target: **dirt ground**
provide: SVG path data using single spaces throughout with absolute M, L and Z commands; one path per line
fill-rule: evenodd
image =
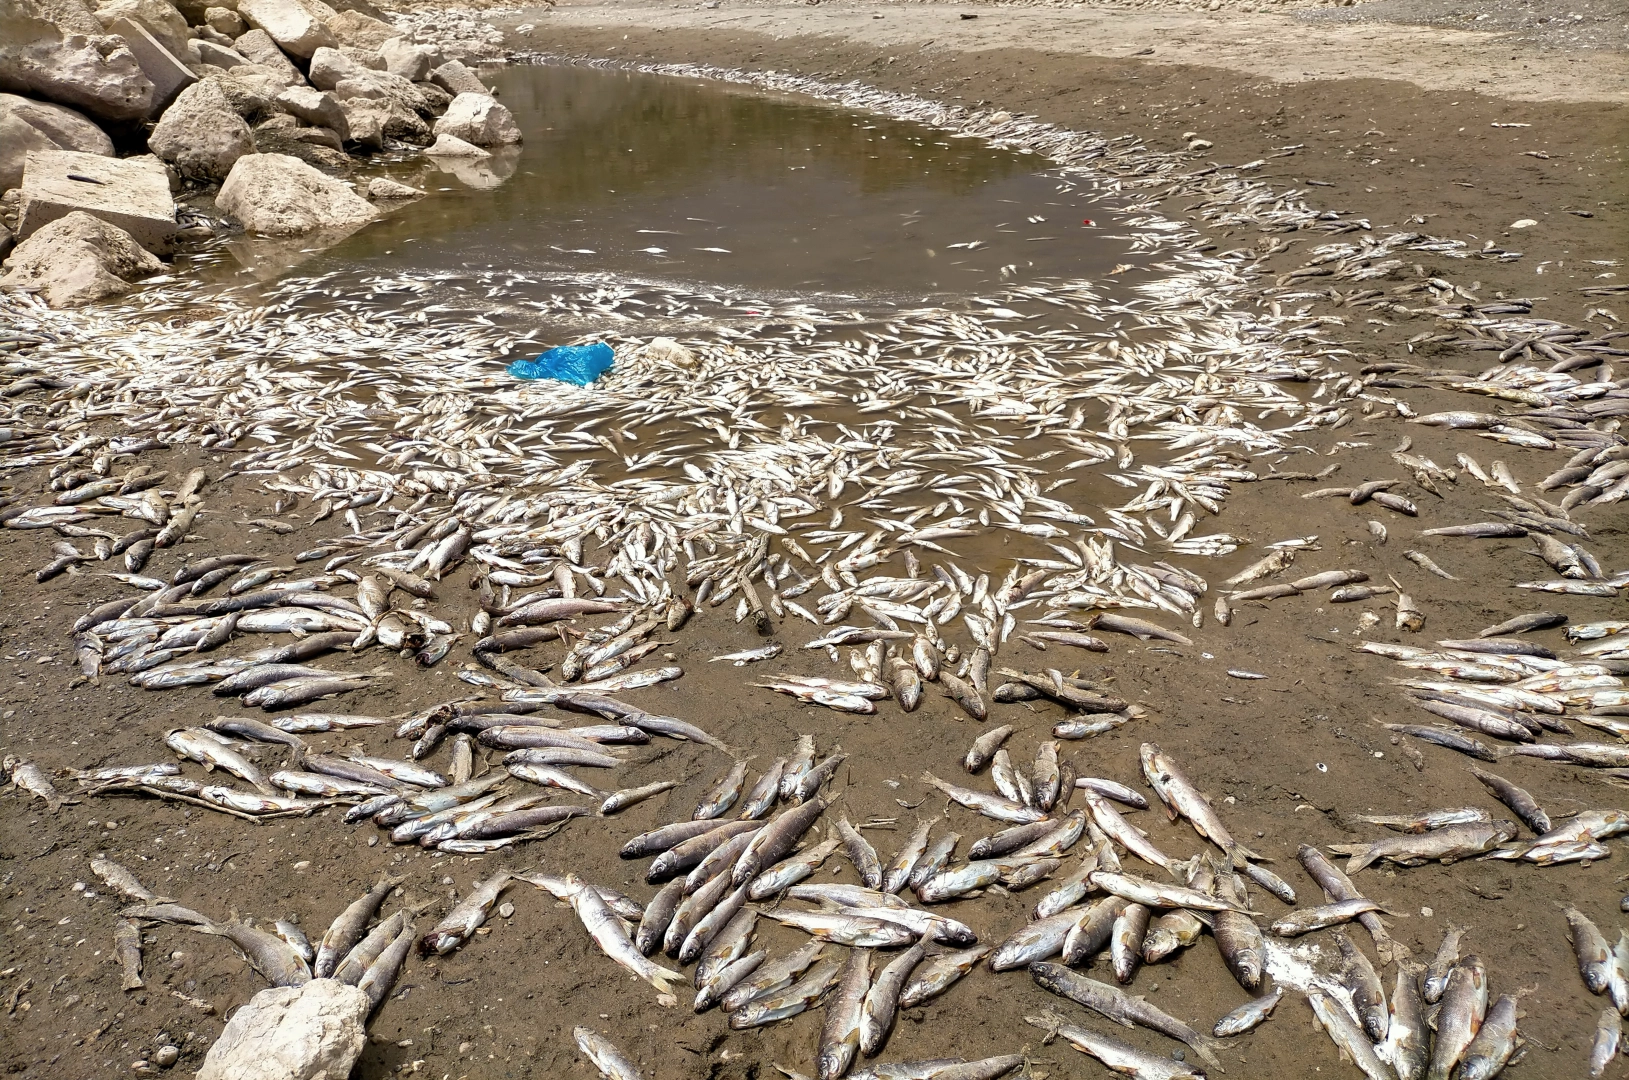
M 1478 33 L 1366 23 L 1335 27 L 1274 15 L 1178 10 L 831 4 L 565 6 L 504 16 L 518 47 L 564 54 L 805 72 L 1027 113 L 1073 128 L 1139 136 L 1162 150 L 1208 139 L 1195 160 L 1262 162 L 1253 174 L 1387 231 L 1410 229 L 1524 252 L 1517 261 L 1438 259 L 1423 266 L 1482 298 L 1535 297 L 1537 315 L 1580 324 L 1592 306 L 1626 307 L 1578 290 L 1623 282 L 1629 250 L 1629 69 L 1620 50 L 1552 52 Z M 615 855 L 626 836 L 688 813 L 729 762 L 709 748 L 661 740 L 636 750 L 618 785 L 681 779 L 683 786 L 614 818 L 580 820 L 546 843 L 472 859 L 391 847 L 373 826 L 343 826 L 335 812 L 259 825 L 173 804 L 126 798 L 86 800 L 54 812 L 15 791 L 0 795 L 0 997 L 6 1000 L 0 1055 L 7 1073 L 32 1078 L 125 1076 L 167 1041 L 183 1050 L 176 1074 L 196 1068 L 227 1015 L 264 985 L 225 943 L 168 926 L 146 931 L 146 989 L 121 993 L 111 938 L 116 900 L 88 871 L 87 857 L 103 851 L 134 869 L 151 888 L 209 914 L 298 919 L 311 936 L 387 869 L 407 876 L 396 906 L 427 905 L 420 926 L 497 869 L 569 870 L 645 900 L 644 865 Z M 1138 785 L 1137 746 L 1152 739 L 1180 760 L 1234 828 L 1312 903 L 1321 898 L 1294 861 L 1295 848 L 1376 836 L 1346 815 L 1492 803 L 1453 752 L 1425 746 L 1418 767 L 1376 721 L 1424 721 L 1389 683 L 1394 664 L 1353 650 L 1359 607 L 1389 613 L 1381 602 L 1330 608 L 1310 596 L 1245 607 L 1229 628 L 1208 622 L 1187 649 L 1121 640 L 1079 666 L 1149 708 L 1149 718 L 1065 750 L 1081 771 Z M 605 1031 L 656 1077 L 776 1077 L 772 1062 L 811 1074 L 820 1014 L 752 1032 L 730 1033 L 719 1014 L 656 1007 L 652 992 L 601 957 L 567 908 L 525 884 L 511 889 L 515 913 L 446 959 L 410 963 L 376 1021 L 356 1077 L 592 1077 L 569 1036 L 583 1022 Z M 1543 868 L 1489 861 L 1363 872 L 1358 882 L 1393 913 L 1393 934 L 1418 953 L 1430 953 L 1449 924 L 1472 927 L 1465 944 L 1488 964 L 1494 994 L 1525 989 L 1527 1056 L 1506 1074 L 1518 1078 L 1580 1077 L 1600 1007 L 1580 981 L 1556 903 L 1576 903 L 1615 938 L 1624 870 L 1617 855 L 1592 865 Z M 145 693 L 113 678 L 77 685 L 68 627 L 81 610 L 119 591 L 92 571 L 36 585 L 53 533 L 3 531 L 0 748 L 56 769 L 167 760 L 163 732 L 238 709 L 200 689 Z M 709 608 L 671 646 L 686 677 L 636 695 L 649 709 L 688 718 L 763 763 L 788 752 L 800 732 L 852 755 L 837 784 L 852 819 L 899 818 L 869 835 L 886 857 L 920 815 L 946 813 L 916 779 L 924 768 L 954 781 L 977 727 L 934 692 L 917 713 L 851 717 L 746 687 L 752 671 L 705 661 L 762 639 Z M 1238 484 L 1222 525 L 1261 541 L 1316 534 L 1322 543 L 1296 566 L 1398 575 L 1427 615 L 1423 636 L 1377 629 L 1378 640 L 1461 638 L 1526 609 L 1565 610 L 1575 622 L 1621 615 L 1622 600 L 1542 596 L 1508 587 L 1543 573 L 1520 540 L 1415 539 L 1420 528 L 1483 519 L 1494 496 L 1467 476 L 1437 497 L 1408 486 L 1421 518 L 1386 517 L 1392 540 L 1379 545 L 1364 524 L 1378 513 L 1337 500 L 1301 501 L 1296 485 Z M 888 1059 L 1030 1051 L 1033 1076 L 1100 1076 L 1103 1070 L 1061 1043 L 1045 1047 L 1020 1017 L 1054 1000 L 1022 974 L 979 971 L 900 1023 Z M 1435 461 L 1503 458 L 1526 491 L 1564 459 L 1378 416 L 1309 436 L 1286 470 L 1340 464 L 1339 484 L 1396 473 L 1387 453 L 1405 436 Z M 248 477 L 213 485 L 188 556 L 240 552 L 284 560 L 345 528 L 296 507 L 286 537 L 237 524 L 270 513 L 272 498 Z M 1270 1022 L 1223 1053 L 1228 1077 L 1356 1076 L 1293 995 Z M 1245 1000 L 1208 940 L 1139 975 L 1133 989 L 1201 1028 Z M 451 673 L 464 648 L 432 670 L 392 666 L 392 679 L 340 699 L 333 710 L 389 716 L 472 693 Z M 1518 758 L 1499 767 L 1552 812 L 1629 805 L 1619 790 L 1584 770 Z M 1403 342 L 1435 326 L 1430 319 L 1374 320 L 1315 301 L 1312 314 L 1344 317 L 1354 364 L 1408 357 Z M 1042 887 L 947 906 L 993 944 L 1021 925 Z M 1055 706 L 1001 705 L 991 722 L 1016 724 L 1012 755 L 1024 761 L 1063 712 Z M 1585 514 L 1590 546 L 1609 571 L 1629 566 L 1622 509 Z M 1135 816 L 1164 850 L 1186 857 L 1202 843 L 1155 812 Z M 401 756 L 406 746 L 378 728 L 309 741 Z M 170 471 L 229 469 L 229 456 L 179 451 L 142 458 Z M 1419 412 L 1466 407 L 1464 396 L 1428 389 L 1393 390 Z M 463 624 L 477 609 L 460 570 L 437 613 Z M 1476 372 L 1488 354 L 1441 351 L 1429 363 Z M 1460 578 L 1444 582 L 1400 558 L 1413 546 Z M 1217 582 L 1260 554 L 1249 549 L 1203 568 Z M 11 491 L 35 496 L 47 486 L 42 472 L 6 476 Z M 955 808 L 947 818 L 969 840 L 994 829 Z M 1293 245 L 1269 269 L 1289 271 L 1317 240 Z M 800 938 L 759 923 L 773 955 Z M 1119 1033 L 1162 1054 L 1173 1045 L 1145 1032 Z M 1216 233 L 1218 246 L 1256 245 L 1261 235 Z M 148 573 L 170 574 L 181 556 L 160 552 Z M 791 625 L 774 634 L 791 650 L 809 635 Z M 1242 682 L 1228 668 L 1269 676 Z

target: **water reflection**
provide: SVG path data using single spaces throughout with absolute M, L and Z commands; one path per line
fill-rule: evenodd
M 496 268 L 538 273 L 598 271 L 757 290 L 922 297 L 973 292 L 1038 276 L 1096 277 L 1124 257 L 1124 249 L 1081 221 L 1104 213 L 1036 171 L 1040 161 L 930 129 L 710 82 L 577 68 L 515 66 L 488 74 L 525 133 L 523 147 L 480 160 L 412 157 L 381 171 L 430 195 L 336 246 L 312 269 L 375 272 Z

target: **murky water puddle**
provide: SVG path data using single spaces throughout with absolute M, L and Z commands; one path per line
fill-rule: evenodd
M 1044 170 L 1044 160 L 916 124 L 847 111 L 789 95 L 768 96 L 717 82 L 553 65 L 518 65 L 487 74 L 523 130 L 523 145 L 486 160 L 412 158 L 382 171 L 430 194 L 315 256 L 310 245 L 269 244 L 247 238 L 231 246 L 234 254 L 253 264 L 299 263 L 299 274 L 380 274 L 499 271 L 545 278 L 591 274 L 665 282 L 704 283 L 724 291 L 811 297 L 849 306 L 866 297 L 925 304 L 1037 280 L 1099 278 L 1128 258 L 1129 246 L 1105 211 L 1083 199 L 1091 187 Z

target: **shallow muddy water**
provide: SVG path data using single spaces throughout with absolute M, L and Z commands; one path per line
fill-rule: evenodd
M 1044 172 L 1044 160 L 914 124 L 849 111 L 790 95 L 768 96 L 699 80 L 554 65 L 518 65 L 487 72 L 492 85 L 522 128 L 524 143 L 484 161 L 416 158 L 383 171 L 430 194 L 309 261 L 300 272 L 505 271 L 535 275 L 603 273 L 760 292 L 849 297 L 872 295 L 923 302 L 1041 278 L 1098 277 L 1126 258 L 1126 241 L 1107 238 L 1112 222 L 1083 200 L 1079 186 Z

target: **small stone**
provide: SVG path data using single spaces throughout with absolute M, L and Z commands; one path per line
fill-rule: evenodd
M 158 1048 L 152 1058 L 153 1062 L 162 1068 L 168 1068 L 172 1066 L 178 1061 L 180 1054 L 178 1048 L 172 1045 L 165 1045 Z
M 381 177 L 370 180 L 367 191 L 368 197 L 375 200 L 391 200 L 414 199 L 424 196 L 424 191 Z
M 512 903 L 506 902 L 499 906 L 498 913 L 501 917 L 507 919 L 513 916 L 515 909 Z
M 489 152 L 462 139 L 446 133 L 437 134 L 435 143 L 422 151 L 426 156 L 456 158 L 487 158 L 491 156 Z

